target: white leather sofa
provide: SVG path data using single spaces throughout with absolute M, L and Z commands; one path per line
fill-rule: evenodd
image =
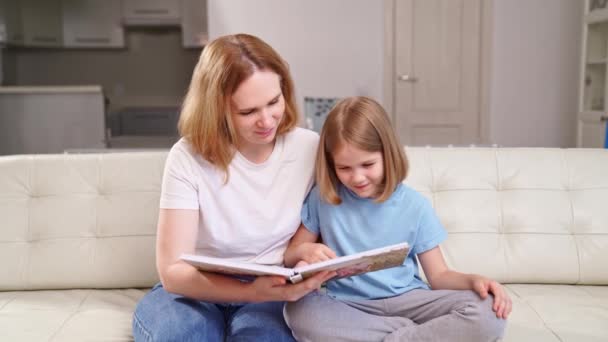
M 504 341 L 608 341 L 608 171 L 608 150 L 558 149 L 416 148 L 406 148 L 412 169 L 406 182 L 431 199 L 449 234 L 443 250 L 451 266 L 461 271 L 485 274 L 505 283 L 515 302 Z M 154 244 L 159 195 L 165 152 L 21 156 L 0 156 L 0 341 L 131 341 L 131 315 L 137 302 L 158 279 L 154 265 Z

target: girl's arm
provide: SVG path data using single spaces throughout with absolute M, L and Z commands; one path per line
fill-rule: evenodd
M 202 272 L 178 258 L 183 253 L 195 253 L 199 216 L 198 210 L 161 209 L 159 215 L 158 229 L 156 249 L 156 265 L 162 283 L 165 290 L 199 300 L 218 302 L 251 302 L 274 301 L 293 301 L 320 287 L 322 283 L 334 275 L 327 272 L 322 272 L 295 285 L 287 284 L 283 277 L 258 277 L 254 282 L 244 283 L 235 279 L 217 274 Z
M 432 289 L 437 290 L 441 289 L 462 290 L 472 290 L 478 293 L 480 297 L 485 299 L 490 292 L 494 295 L 493 309 L 496 313 L 497 317 L 506 319 L 512 308 L 511 300 L 506 292 L 498 282 L 476 274 L 465 274 L 450 270 L 446 264 L 441 251 L 438 246 L 417 255 L 419 260 Z
M 315 243 L 318 239 L 318 235 L 310 232 L 302 223 L 292 238 L 284 255 L 284 262 L 286 266 L 291 267 L 295 266 L 298 262 L 303 261 L 309 264 L 331 259 L 336 258 L 336 254 L 328 247 L 321 243 Z

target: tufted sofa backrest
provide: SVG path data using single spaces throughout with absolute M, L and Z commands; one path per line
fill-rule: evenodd
M 608 150 L 568 149 L 418 148 L 405 148 L 412 168 L 405 182 L 430 199 L 450 236 L 442 248 L 450 266 L 460 271 L 482 273 L 503 282 L 589 284 L 608 284 Z M 0 156 L 0 290 L 37 289 L 149 287 L 158 280 L 155 268 L 154 251 L 160 187 L 166 152 L 21 156 Z
M 449 235 L 442 248 L 450 266 L 462 272 L 480 273 L 507 283 L 608 284 L 608 150 L 580 149 L 499 148 L 405 148 L 411 164 L 411 172 L 405 182 L 430 199 Z
M 154 251 L 160 187 L 166 153 L 160 152 L 139 153 L 9 156 L 0 157 L 0 264 L 0 290 L 32 289 L 148 287 L 157 281 Z

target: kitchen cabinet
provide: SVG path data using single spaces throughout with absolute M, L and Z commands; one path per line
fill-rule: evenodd
M 608 86 L 608 9 L 606 1 L 586 0 L 585 5 L 585 14 L 583 24 L 583 29 L 580 88 L 579 93 L 579 108 L 577 116 L 577 147 L 603 147 L 607 145 L 606 137 L 608 133 Z
M 122 25 L 122 0 L 62 0 L 63 18 L 63 33 L 64 47 L 73 48 L 121 48 L 125 46 L 124 31 Z
M 123 21 L 124 25 L 147 26 L 172 25 L 176 26 L 180 25 L 181 11 L 181 1 L 177 0 L 123 0 Z
M 0 0 L 0 43 L 30 47 L 100 48 L 125 48 L 125 26 L 173 26 L 180 27 L 182 31 L 182 46 L 186 48 L 202 48 L 208 40 L 207 0 L 44 0 Z
M 42 1 L 36 0 L 20 0 L 21 17 L 23 28 L 24 45 L 32 47 L 62 47 L 63 28 L 61 0 L 46 0 Z
M 0 0 L 0 42 L 7 44 L 23 44 L 23 33 L 21 15 L 20 7 L 18 2 L 13 0 Z
M 202 48 L 208 41 L 208 29 L 207 6 L 207 0 L 182 0 L 182 18 L 181 22 L 182 32 L 182 45 L 187 48 Z

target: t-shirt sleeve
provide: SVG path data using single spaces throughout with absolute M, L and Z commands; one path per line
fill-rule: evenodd
M 191 163 L 194 162 L 192 158 L 188 152 L 184 150 L 182 146 L 176 145 L 171 150 L 167 158 L 163 175 L 162 186 L 160 200 L 160 208 L 165 209 L 199 209 L 198 196 L 198 190 L 195 181 L 195 177 Z
M 447 233 L 430 203 L 426 198 L 420 196 L 421 200 L 420 213 L 418 225 L 418 232 L 415 245 L 411 251 L 415 254 L 419 254 L 429 250 L 437 246 L 447 238 Z
M 301 218 L 302 222 L 307 230 L 314 234 L 319 235 L 320 231 L 319 222 L 319 197 L 318 188 L 314 187 L 309 193 L 304 202 L 301 212 Z

